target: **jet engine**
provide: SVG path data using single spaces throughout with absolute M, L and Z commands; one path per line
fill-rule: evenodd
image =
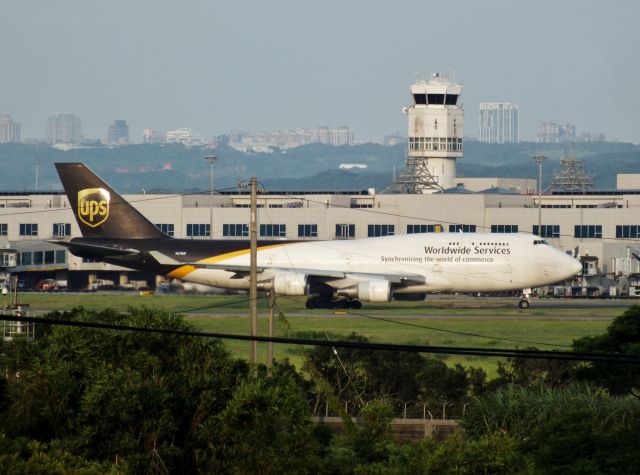
M 291 296 L 303 296 L 308 294 L 308 275 L 292 272 L 283 272 L 275 275 L 270 283 L 271 284 L 265 287 L 272 288 L 277 295 Z
M 375 280 L 360 282 L 356 285 L 352 287 L 338 290 L 337 294 L 348 297 L 376 303 L 389 302 L 391 298 L 391 282 L 381 279 L 379 280 Z
M 376 303 L 389 302 L 391 299 L 391 283 L 386 280 L 374 280 L 370 281 L 360 282 L 357 287 L 358 298 L 363 301 L 375 302 Z

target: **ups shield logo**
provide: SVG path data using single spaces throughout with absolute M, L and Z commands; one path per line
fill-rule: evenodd
M 91 188 L 78 191 L 78 217 L 83 223 L 91 227 L 96 227 L 104 223 L 107 219 L 109 215 L 109 210 L 110 196 L 109 192 L 101 188 Z

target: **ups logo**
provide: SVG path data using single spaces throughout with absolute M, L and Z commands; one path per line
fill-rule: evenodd
M 107 220 L 109 213 L 110 193 L 102 188 L 90 188 L 78 191 L 78 217 L 82 222 L 91 227 L 96 227 L 102 224 Z

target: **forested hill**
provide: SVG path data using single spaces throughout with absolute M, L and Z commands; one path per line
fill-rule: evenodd
M 39 190 L 60 190 L 61 186 L 53 166 L 54 162 L 85 162 L 118 190 L 126 193 L 162 191 L 200 191 L 209 189 L 209 169 L 202 156 L 210 154 L 211 150 L 199 148 L 187 148 L 181 145 L 133 145 L 113 148 L 101 146 L 63 151 L 44 145 L 0 144 L 0 191 L 32 191 L 35 187 L 35 161 L 39 161 Z M 402 167 L 406 153 L 406 145 L 387 147 L 375 144 L 335 147 L 313 144 L 293 149 L 268 153 L 243 153 L 226 146 L 220 146 L 214 152 L 219 158 L 215 166 L 215 188 L 233 188 L 239 180 L 255 176 L 270 190 L 356 190 L 368 188 L 383 189 L 391 183 L 394 169 Z M 523 143 L 515 145 L 493 145 L 470 141 L 465 143 L 465 156 L 458 161 L 458 176 L 463 177 L 483 177 L 488 176 L 533 178 L 537 176 L 537 169 L 531 159 L 532 155 L 542 153 L 550 159 L 544 164 L 545 184 L 559 167 L 560 156 L 568 154 L 568 147 L 558 144 Z M 579 158 L 584 158 L 587 168 L 594 177 L 596 186 L 601 189 L 615 187 L 616 173 L 640 173 L 640 146 L 626 143 L 589 143 L 575 145 L 574 153 Z M 341 170 L 339 164 L 367 164 L 367 169 Z

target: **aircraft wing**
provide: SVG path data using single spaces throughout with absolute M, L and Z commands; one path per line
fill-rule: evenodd
M 217 269 L 240 273 L 249 273 L 251 268 L 247 265 L 223 264 L 225 263 L 216 264 L 197 262 L 184 262 L 176 260 L 158 251 L 150 251 L 149 253 L 160 265 L 175 266 L 181 266 L 186 265 L 201 269 Z M 344 272 L 332 271 L 321 271 L 306 269 L 285 269 L 305 274 L 315 273 L 312 275 L 327 277 L 342 278 L 345 276 Z M 268 269 L 275 269 L 271 267 L 257 266 L 257 272 L 263 272 Z
M 399 284 L 416 284 L 420 285 L 425 283 L 425 276 L 417 274 L 386 274 L 336 271 L 323 269 L 314 269 L 258 266 L 257 271 L 258 273 L 269 271 L 275 274 L 279 272 L 293 272 L 319 278 L 342 279 L 349 277 L 358 280 L 365 280 L 373 278 L 387 280 L 392 283 Z M 216 269 L 239 273 L 249 273 L 250 269 L 248 265 L 223 264 L 213 264 L 198 262 L 182 262 L 174 259 L 158 251 L 150 251 L 149 253 L 160 265 L 175 266 L 181 266 L 186 265 L 203 269 Z

